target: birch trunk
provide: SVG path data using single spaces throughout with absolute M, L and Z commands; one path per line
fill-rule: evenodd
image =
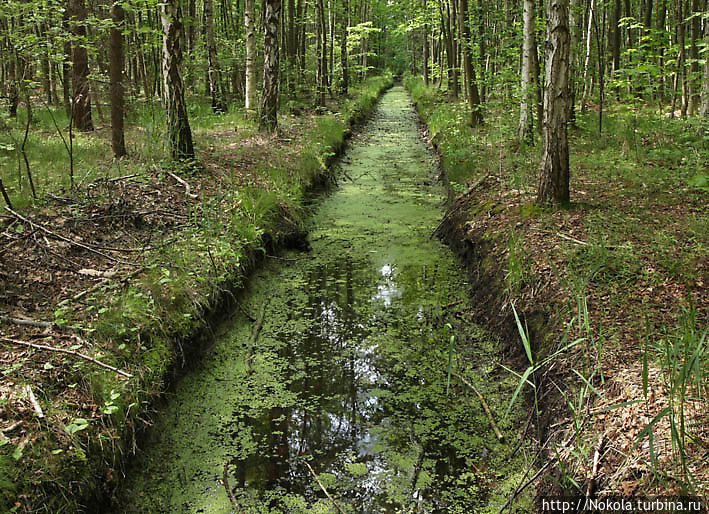
M 254 0 L 245 0 L 244 7 L 245 43 L 246 56 L 245 59 L 245 107 L 248 112 L 256 108 L 256 78 L 255 63 L 256 45 L 254 29 Z
M 570 36 L 568 24 L 569 14 L 569 0 L 547 0 L 547 34 L 542 149 L 537 196 L 537 202 L 541 204 L 554 204 L 569 202 L 569 157 L 567 131 L 569 89 L 568 78 Z
M 180 65 L 182 58 L 181 38 L 182 30 L 182 15 L 179 0 L 167 0 L 162 4 L 161 13 L 161 20 L 163 32 L 162 60 L 163 92 L 166 109 L 166 115 L 168 143 L 173 159 L 180 160 L 193 159 L 195 155 L 184 97 L 184 87 L 180 71 Z
M 522 97 L 520 107 L 520 115 L 518 132 L 518 136 L 521 141 L 528 141 L 532 139 L 533 129 L 533 118 L 531 114 L 532 94 L 532 87 L 531 80 L 533 65 L 532 51 L 534 50 L 534 0 L 523 0 L 523 31 L 524 35 L 521 72 L 521 93 Z
M 276 131 L 277 125 L 279 65 L 279 28 L 281 4 L 281 0 L 265 0 L 265 26 L 264 49 L 264 66 L 261 109 L 259 120 L 259 129 L 271 132 Z

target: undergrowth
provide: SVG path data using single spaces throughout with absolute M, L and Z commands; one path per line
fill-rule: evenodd
M 94 357 L 134 375 L 129 381 L 87 363 L 51 355 L 44 368 L 63 366 L 59 379 L 35 386 L 47 418 L 32 421 L 33 439 L 20 446 L 0 442 L 0 510 L 15 512 L 75 512 L 100 497 L 99 485 L 116 479 L 128 453 L 134 449 L 136 432 L 147 423 L 145 418 L 155 399 L 164 392 L 172 370 L 183 366 L 199 339 L 193 337 L 205 328 L 210 311 L 238 291 L 255 260 L 265 252 L 266 236 L 277 243 L 279 235 L 300 227 L 311 185 L 327 172 L 327 166 L 342 147 L 346 134 L 372 111 L 380 94 L 393 83 L 390 75 L 370 79 L 352 92 L 339 114 L 318 117 L 313 130 L 272 162 L 258 162 L 252 172 L 261 178 L 260 186 L 241 187 L 235 183 L 215 196 L 200 198 L 186 227 L 175 233 L 173 241 L 152 251 L 130 279 L 108 281 L 79 300 L 72 299 L 72 293 L 53 308 L 56 324 L 82 327 Z M 164 150 L 158 142 L 162 122 L 159 110 L 146 109 L 126 138 L 132 141 L 133 156 L 120 162 L 106 160 L 107 142 L 97 135 L 76 135 L 77 180 L 100 172 L 110 176 L 140 172 L 164 158 Z M 34 173 L 49 185 L 66 184 L 67 155 L 45 116 L 36 116 L 30 156 Z M 237 127 L 246 138 L 256 133 L 238 111 L 220 117 L 199 106 L 193 114 L 195 133 L 207 139 L 210 131 Z M 4 146 L 0 151 L 0 171 L 4 179 L 13 174 L 13 151 Z M 79 417 L 71 396 L 91 397 L 97 409 Z M 18 184 L 11 192 L 18 206 L 32 202 L 25 185 L 21 192 Z M 22 365 L 3 371 L 6 380 L 21 380 Z M 55 112 L 60 127 L 66 126 L 59 111 Z M 206 172 L 176 169 L 181 174 Z

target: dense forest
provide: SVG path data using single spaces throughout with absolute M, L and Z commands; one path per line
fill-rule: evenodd
M 494 476 L 494 461 L 460 456 L 432 436 L 406 436 L 418 453 L 407 456 L 406 483 L 387 505 L 429 507 L 437 512 L 501 511 L 518 503 L 519 513 L 547 494 L 700 494 L 707 489 L 707 388 L 709 297 L 709 7 L 706 0 L 321 0 L 0 0 L 0 510 L 14 512 L 99 511 L 116 498 L 159 399 L 202 345 L 211 346 L 213 317 L 228 306 L 254 326 L 245 339 L 258 348 L 268 303 L 246 305 L 239 294 L 263 258 L 288 263 L 297 259 L 277 256 L 281 248 L 309 251 L 305 225 L 315 193 L 329 183 L 355 181 L 346 169 L 340 180 L 328 171 L 356 133 L 374 116 L 380 133 L 413 121 L 376 110 L 379 97 L 397 82 L 396 95 L 409 94 L 447 196 L 447 212 L 433 232 L 457 254 L 470 273 L 472 307 L 454 295 L 437 304 L 435 338 L 445 343 L 441 354 L 408 356 L 422 364 L 439 360 L 440 376 L 417 369 L 409 374 L 439 393 L 430 411 L 451 415 L 451 431 L 471 389 L 482 402 L 481 416 L 519 461 L 519 475 Z M 493 391 L 494 377 L 470 384 L 474 359 L 455 347 L 476 338 L 450 334 L 465 315 L 452 313 L 458 306 L 502 341 L 492 357 L 515 387 Z M 301 479 L 312 478 L 324 512 L 341 508 L 325 489 L 336 490 L 338 481 L 309 463 Z M 248 482 L 238 464 L 228 462 L 219 478 L 236 513 L 247 496 L 227 484 Z M 270 407 L 271 436 L 281 433 L 282 406 Z M 438 479 L 445 494 L 413 493 Z M 342 499 L 358 489 L 339 480 Z M 396 173 L 401 163 L 389 155 L 386 165 Z M 434 446 L 445 458 L 428 462 Z M 252 349 L 244 357 L 251 378 Z

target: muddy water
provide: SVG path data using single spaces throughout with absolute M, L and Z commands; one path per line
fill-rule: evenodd
M 310 222 L 311 251 L 273 257 L 251 280 L 242 304 L 257 319 L 255 323 L 236 311 L 194 370 L 180 381 L 129 473 L 115 512 L 250 512 L 335 512 L 333 502 L 324 495 L 312 472 L 344 512 L 449 512 L 496 512 L 503 497 L 519 481 L 521 465 L 509 460 L 521 412 L 503 417 L 515 381 L 498 371 L 494 347 L 487 336 L 466 319 L 466 277 L 447 248 L 428 237 L 442 215 L 443 192 L 433 184 L 433 158 L 418 136 L 415 114 L 404 90 L 397 86 L 384 96 L 375 116 L 341 161 L 340 186 L 320 203 Z M 454 379 L 446 384 L 450 337 L 454 337 L 453 370 L 464 373 L 484 392 L 511 444 L 496 441 L 479 403 Z M 230 501 L 224 479 L 234 496 Z

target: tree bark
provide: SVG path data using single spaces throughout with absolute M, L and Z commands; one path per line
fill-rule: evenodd
M 216 43 L 214 33 L 214 21 L 213 4 L 212 0 L 204 0 L 205 35 L 207 51 L 208 77 L 209 87 L 211 95 L 211 105 L 213 112 L 226 112 L 227 108 L 223 98 L 222 91 L 219 79 L 219 74 L 217 62 L 217 56 Z
M 569 202 L 569 157 L 567 131 L 568 104 L 569 90 L 568 78 L 570 35 L 568 24 L 568 16 L 569 0 L 547 0 L 547 37 L 542 148 L 542 157 L 539 172 L 537 202 L 541 204 L 556 204 Z
M 259 129 L 271 132 L 275 131 L 277 127 L 279 64 L 279 28 L 281 4 L 281 0 L 264 0 L 265 6 L 265 27 L 264 50 L 264 68 L 261 107 L 259 122 Z
M 342 26 L 341 47 L 341 59 L 342 79 L 341 90 L 343 95 L 348 94 L 349 82 L 349 73 L 347 39 L 348 39 L 348 30 L 350 23 L 350 15 L 349 0 L 343 0 L 343 5 L 344 13 L 341 22 Z
M 591 81 L 588 73 L 589 69 L 591 53 L 591 35 L 594 13 L 594 0 L 590 0 L 588 15 L 588 21 L 586 39 L 586 47 L 583 76 L 584 86 L 581 107 L 581 111 L 584 112 L 587 110 L 589 98 L 591 94 Z
M 124 13 L 121 3 L 117 1 L 111 6 L 111 15 L 112 25 L 110 31 L 109 58 L 109 70 L 111 113 L 112 149 L 115 157 L 119 158 L 126 155 L 126 151 L 124 135 L 124 87 L 123 82 L 124 52 L 123 47 Z
M 84 0 L 69 0 L 70 6 L 70 14 L 72 18 L 72 31 L 74 38 L 72 49 L 72 63 L 73 111 L 74 127 L 79 130 L 87 132 L 93 130 L 91 111 L 91 105 L 88 76 L 89 72 L 88 65 L 88 55 L 86 47 L 86 18 L 87 14 Z
M 422 0 L 423 12 L 424 19 L 423 32 L 423 74 L 424 82 L 425 86 L 428 86 L 430 81 L 429 72 L 429 48 L 428 37 L 429 27 L 427 21 L 427 0 Z
M 472 49 L 469 26 L 467 0 L 459 0 L 458 11 L 458 23 L 460 30 L 462 51 L 463 65 L 465 73 L 465 84 L 471 110 L 471 125 L 476 126 L 482 123 L 483 119 L 481 111 L 480 98 L 477 85 L 477 81 L 471 55 Z
M 697 44 L 697 40 L 701 37 L 700 17 L 695 15 L 698 14 L 699 4 L 698 0 L 691 0 L 691 14 L 695 14 L 690 23 L 690 47 L 689 51 L 690 63 L 690 76 L 688 82 L 688 113 L 691 117 L 696 114 L 700 101 L 700 91 L 699 82 L 697 78 L 699 74 L 699 66 L 698 62 L 699 56 Z
M 256 47 L 254 21 L 254 0 L 245 0 L 244 9 L 245 43 L 245 49 L 246 53 L 245 62 L 245 107 L 247 111 L 256 109 L 256 74 L 255 65 Z
M 705 55 L 705 59 L 702 90 L 701 97 L 700 116 L 707 118 L 709 118 L 709 55 Z M 705 21 L 705 40 L 706 48 L 709 48 L 709 17 Z
M 180 71 L 180 64 L 182 60 L 181 35 L 182 31 L 182 17 L 180 0 L 166 0 L 162 3 L 161 20 L 163 32 L 162 60 L 163 90 L 166 112 L 168 142 L 172 157 L 177 160 L 188 160 L 195 158 L 192 136 L 188 118 L 184 96 L 184 86 Z
M 533 60 L 532 51 L 536 51 L 534 48 L 534 0 L 523 0 L 523 41 L 521 75 L 521 94 L 520 115 L 518 131 L 518 136 L 521 141 L 528 141 L 533 140 L 533 117 L 531 114 L 532 92 L 532 78 Z

